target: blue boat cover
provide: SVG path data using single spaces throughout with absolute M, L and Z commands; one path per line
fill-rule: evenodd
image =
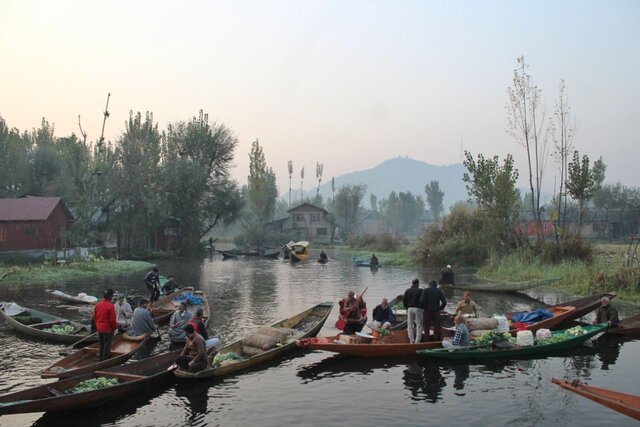
M 528 312 L 518 312 L 513 315 L 511 319 L 512 322 L 532 323 L 537 322 L 553 317 L 553 314 L 548 310 L 541 308 Z

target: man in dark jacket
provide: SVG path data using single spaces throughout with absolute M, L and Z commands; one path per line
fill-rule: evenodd
M 429 283 L 429 287 L 423 290 L 420 301 L 420 305 L 424 310 L 424 332 L 426 336 L 426 341 L 441 341 L 442 337 L 440 313 L 446 306 L 447 301 L 445 295 L 437 286 L 437 282 L 434 280 Z M 432 325 L 434 329 L 433 340 L 430 334 L 430 329 Z
M 452 269 L 451 265 L 447 265 L 445 269 L 443 269 L 441 273 L 441 277 L 439 283 L 442 285 L 446 284 L 451 285 L 455 285 L 454 281 L 455 275 Z
M 409 342 L 412 343 L 417 343 L 421 342 L 422 336 L 424 317 L 424 312 L 420 304 L 420 299 L 423 290 L 419 286 L 419 279 L 414 277 L 411 287 L 406 290 L 403 297 L 403 304 L 407 311 L 407 327 Z

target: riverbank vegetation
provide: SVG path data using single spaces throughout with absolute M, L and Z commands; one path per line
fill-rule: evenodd
M 143 271 L 150 268 L 153 265 L 144 261 L 122 260 L 116 260 L 97 258 L 91 258 L 88 259 L 61 263 L 55 263 L 47 262 L 39 264 L 4 266 L 0 265 L 0 284 L 5 283 L 51 283 L 76 279 L 100 277 L 138 271 Z

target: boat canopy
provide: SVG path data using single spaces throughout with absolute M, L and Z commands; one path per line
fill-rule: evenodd
M 304 247 L 306 248 L 309 244 L 309 242 L 305 241 L 299 241 L 301 242 L 297 242 L 290 245 L 290 247 L 295 247 L 299 246 L 300 247 Z

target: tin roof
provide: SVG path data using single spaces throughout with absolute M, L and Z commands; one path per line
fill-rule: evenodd
M 8 198 L 0 199 L 0 221 L 29 221 L 46 220 L 60 201 L 61 197 L 45 197 L 27 196 L 19 198 Z

